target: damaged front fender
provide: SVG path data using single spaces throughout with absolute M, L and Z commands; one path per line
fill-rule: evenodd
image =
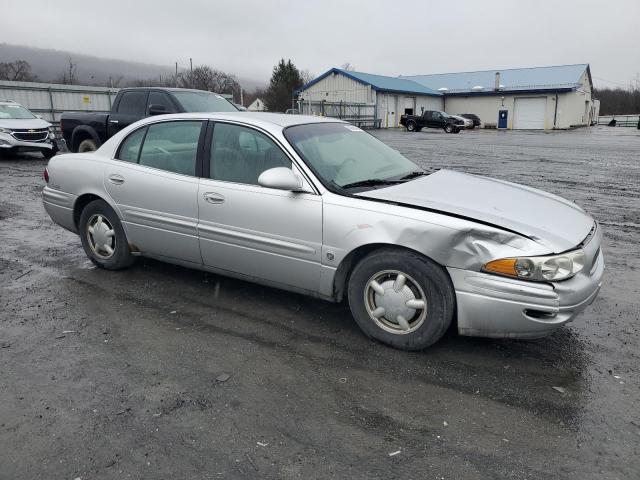
M 388 245 L 411 249 L 425 255 L 444 267 L 478 271 L 486 262 L 499 258 L 528 255 L 541 255 L 549 252 L 546 248 L 533 240 L 513 232 L 469 220 L 392 204 L 373 202 L 357 198 L 333 195 L 324 202 L 323 238 L 321 295 L 331 297 L 335 296 L 335 272 L 351 252 L 368 245 Z

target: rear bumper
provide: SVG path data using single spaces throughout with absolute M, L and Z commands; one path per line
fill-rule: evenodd
M 456 291 L 458 330 L 461 335 L 501 338 L 538 338 L 546 335 L 560 326 L 572 320 L 595 300 L 601 287 L 605 269 L 603 253 L 599 250 L 596 259 L 589 272 L 583 272 L 568 280 L 552 284 L 528 282 L 477 272 L 452 268 L 448 269 Z
M 72 232 L 77 233 L 77 229 L 74 221 L 73 208 L 77 196 L 51 188 L 47 186 L 43 189 L 43 204 L 45 209 L 53 221 L 59 225 Z

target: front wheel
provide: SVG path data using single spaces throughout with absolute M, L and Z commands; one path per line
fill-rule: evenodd
M 57 151 L 53 150 L 55 149 L 52 149 L 48 150 L 43 150 L 42 153 L 43 157 L 48 160 L 49 159 L 56 155 Z
M 451 133 L 455 130 L 454 129 L 453 125 L 449 124 L 446 124 L 444 128 L 444 131 L 447 133 Z
M 406 125 L 406 127 L 407 131 L 412 132 L 416 131 L 417 127 L 416 122 L 412 121 L 408 121 Z
M 116 270 L 125 268 L 131 265 L 135 259 L 131 254 L 126 236 L 120 220 L 114 210 L 104 201 L 99 199 L 89 203 L 82 211 L 78 227 L 83 247 L 88 257 L 96 266 L 110 270 Z
M 441 266 L 429 259 L 414 252 L 394 249 L 381 249 L 364 258 L 354 269 L 350 277 L 348 288 L 349 305 L 354 318 L 365 334 L 370 337 L 393 347 L 405 350 L 418 350 L 426 348 L 439 340 L 446 331 L 452 321 L 455 303 L 454 292 L 449 276 Z

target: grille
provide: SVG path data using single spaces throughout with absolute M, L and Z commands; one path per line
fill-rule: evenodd
M 17 140 L 33 142 L 40 142 L 46 140 L 49 134 L 48 129 L 40 129 L 31 132 L 27 130 L 15 130 L 11 133 Z

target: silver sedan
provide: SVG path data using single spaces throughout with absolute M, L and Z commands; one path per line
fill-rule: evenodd
M 493 337 L 533 338 L 545 335 L 574 318 L 596 298 L 604 274 L 601 227 L 577 205 L 559 197 L 521 185 L 447 170 L 427 172 L 366 132 L 348 123 L 326 118 L 259 113 L 171 114 L 148 118 L 121 131 L 95 152 L 55 156 L 45 170 L 44 206 L 54 222 L 79 235 L 86 254 L 97 266 L 112 270 L 128 267 L 139 255 L 265 284 L 338 302 L 346 298 L 354 318 L 366 335 L 395 347 L 409 350 L 422 349 L 439 340 L 453 321 L 460 334 Z

